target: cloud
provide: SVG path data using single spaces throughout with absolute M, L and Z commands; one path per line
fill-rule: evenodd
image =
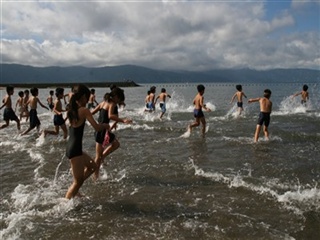
M 91 67 L 110 66 L 125 64 L 133 64 L 158 69 L 206 70 L 220 68 L 240 68 L 245 67 L 258 69 L 277 68 L 293 68 L 297 67 L 318 68 L 319 64 L 319 52 L 311 50 L 319 48 L 319 34 L 317 30 L 306 33 L 292 30 L 297 22 L 289 9 L 267 21 L 267 9 L 263 2 L 237 3 L 211 2 L 177 2 L 167 1 L 163 2 L 50 2 L 46 3 L 32 2 L 3 2 L 2 19 L 2 63 L 15 63 L 38 66 L 66 66 L 79 65 Z

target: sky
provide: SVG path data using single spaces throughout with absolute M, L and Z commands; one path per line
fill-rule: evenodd
M 320 1 L 304 0 L 236 1 L 232 0 L 216 1 L 211 0 L 203 1 L 111 1 L 59 0 L 53 1 L 1 0 L 1 63 L 12 63 L 42 67 L 51 66 L 75 66 L 96 67 L 126 65 L 135 65 L 162 70 L 177 70 L 200 71 L 219 69 L 234 69 L 247 68 L 261 70 L 280 68 L 297 68 L 320 69 Z

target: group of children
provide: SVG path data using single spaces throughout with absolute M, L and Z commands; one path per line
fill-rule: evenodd
M 55 128 L 54 130 L 43 130 L 44 136 L 51 134 L 55 135 L 59 134 L 59 127 L 63 130 L 65 139 L 69 136 L 66 149 L 66 155 L 70 160 L 73 177 L 73 182 L 67 192 L 65 197 L 70 199 L 78 195 L 79 189 L 87 178 L 94 174 L 94 179 L 98 179 L 100 167 L 106 157 L 121 146 L 119 142 L 111 131 L 117 127 L 117 123 L 120 122 L 127 124 L 131 124 L 132 120 L 124 118 L 120 118 L 118 112 L 118 106 L 124 105 L 125 98 L 124 91 L 116 86 L 112 86 L 109 92 L 104 95 L 104 100 L 100 103 L 95 102 L 95 90 L 89 90 L 84 84 L 79 84 L 71 89 L 69 93 L 65 95 L 63 88 L 56 88 L 55 93 L 56 98 L 54 101 L 52 90 L 47 100 L 49 107 L 42 104 L 38 97 L 39 90 L 35 87 L 30 90 L 32 96 L 28 97 L 28 92 L 19 92 L 19 98 L 16 104 L 19 107 L 20 119 L 16 116 L 15 112 L 12 108 L 12 101 L 11 97 L 14 93 L 14 89 L 11 85 L 7 87 L 7 94 L 3 100 L 3 104 L 0 109 L 5 107 L 3 117 L 5 124 L 0 126 L 1 129 L 8 126 L 10 121 L 17 121 L 17 127 L 20 131 L 20 120 L 24 117 L 29 118 L 30 125 L 28 129 L 21 134 L 24 135 L 36 127 L 39 131 L 40 123 L 37 113 L 37 104 L 48 110 L 51 109 L 54 114 L 53 121 Z M 247 103 L 259 102 L 260 106 L 260 112 L 253 140 L 257 143 L 262 125 L 264 125 L 263 131 L 267 140 L 269 136 L 268 128 L 270 121 L 270 115 L 272 110 L 271 93 L 270 89 L 264 89 L 264 97 L 253 98 L 249 99 Z M 195 121 L 188 126 L 188 132 L 202 123 L 202 134 L 205 135 L 206 122 L 203 110 L 210 112 L 212 110 L 204 104 L 204 95 L 205 89 L 204 85 L 197 85 L 198 92 L 193 100 L 194 108 L 193 114 Z M 166 89 L 162 88 L 161 93 L 155 98 L 156 87 L 152 85 L 145 100 L 147 111 L 155 111 L 155 106 L 159 98 L 161 113 L 160 118 L 162 118 L 166 111 L 166 98 L 172 98 L 166 93 Z M 96 152 L 95 160 L 86 153 L 82 150 L 82 143 L 85 123 L 87 119 L 95 130 Z M 241 84 L 236 86 L 237 91 L 231 99 L 231 104 L 236 98 L 239 115 L 243 109 L 243 97 L 248 98 L 243 91 Z M 302 91 L 293 95 L 293 97 L 301 95 L 301 103 L 305 105 L 309 97 L 308 91 L 308 86 L 304 85 Z M 66 110 L 63 109 L 61 101 L 63 98 L 66 104 Z M 93 115 L 99 112 L 98 122 L 94 119 Z M 69 132 L 67 129 L 65 121 L 69 120 Z M 67 117 L 63 118 L 63 112 L 67 112 Z M 114 122 L 112 126 L 109 125 L 111 119 Z M 68 104 L 66 101 L 66 96 L 68 99 Z M 94 102 L 98 105 L 94 107 Z
M 270 89 L 265 89 L 263 97 L 253 98 L 249 99 L 248 102 L 249 103 L 259 102 L 260 106 L 260 111 L 255 132 L 254 136 L 254 140 L 255 144 L 258 141 L 262 125 L 263 125 L 263 129 L 264 135 L 266 140 L 269 140 L 269 133 L 268 129 L 270 122 L 270 117 L 272 110 L 272 102 L 270 101 L 271 93 L 272 93 Z M 188 129 L 191 133 L 191 129 L 200 125 L 200 122 L 202 125 L 202 134 L 205 135 L 206 123 L 205 118 L 202 109 L 207 111 L 211 111 L 204 103 L 204 96 L 203 98 L 205 88 L 202 84 L 197 86 L 198 93 L 194 99 L 193 103 L 195 107 L 194 110 L 194 114 L 195 122 L 188 126 Z M 242 85 L 236 85 L 237 92 L 233 96 L 230 103 L 233 103 L 234 99 L 237 98 L 237 104 L 239 115 L 241 115 L 243 108 L 243 97 L 248 98 L 242 90 Z M 305 105 L 309 99 L 308 86 L 304 84 L 302 91 L 295 94 L 291 97 L 295 97 L 301 94 L 301 104 Z

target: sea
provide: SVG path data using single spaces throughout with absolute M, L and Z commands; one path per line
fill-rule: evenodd
M 69 200 L 63 198 L 72 181 L 69 160 L 65 157 L 66 143 L 61 130 L 59 136 L 39 136 L 36 129 L 21 137 L 14 121 L 8 127 L 0 131 L 0 151 L 1 161 L 0 184 L 1 188 L 0 239 L 57 239 L 70 240 L 103 239 L 107 240 L 144 239 L 291 239 L 320 239 L 320 83 L 308 83 L 310 99 L 306 106 L 300 104 L 301 96 L 293 98 L 293 94 L 301 91 L 303 83 L 242 83 L 244 93 L 250 98 L 262 97 L 264 89 L 269 88 L 272 92 L 273 109 L 269 128 L 270 140 L 265 140 L 262 131 L 256 144 L 253 139 L 259 112 L 259 103 L 248 104 L 244 98 L 244 111 L 239 116 L 235 102 L 231 104 L 230 100 L 236 91 L 235 83 L 205 83 L 204 101 L 212 112 L 204 112 L 207 124 L 205 137 L 201 133 L 201 127 L 194 128 L 190 135 L 187 131 L 187 126 L 194 121 L 193 112 L 193 99 L 197 93 L 196 86 L 200 83 L 176 84 L 155 84 L 157 96 L 163 87 L 172 98 L 167 99 L 167 111 L 161 121 L 159 104 L 153 113 L 145 112 L 145 97 L 152 84 L 144 84 L 139 87 L 125 88 L 126 106 L 119 110 L 119 117 L 132 119 L 133 123 L 128 125 L 119 123 L 115 132 L 121 147 L 105 159 L 98 182 L 89 177 L 80 190 L 82 196 Z M 95 154 L 94 129 L 87 123 L 83 143 L 84 151 L 94 158 Z M 53 129 L 53 113 L 37 106 L 42 129 Z M 100 102 L 109 88 L 96 88 L 96 98 Z M 40 89 L 40 101 L 45 104 L 50 89 Z M 14 105 L 19 91 L 24 89 L 16 88 L 12 100 Z M 22 119 L 22 131 L 28 128 L 28 122 Z M 5 89 L 1 89 L 1 100 L 5 95 Z M 2 123 L 3 111 L 0 116 Z

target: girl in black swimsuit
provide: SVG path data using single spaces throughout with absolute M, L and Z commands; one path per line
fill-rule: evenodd
M 70 159 L 73 177 L 73 183 L 69 188 L 66 194 L 66 198 L 70 199 L 76 196 L 80 188 L 84 182 L 96 169 L 96 165 L 92 158 L 82 150 L 82 142 L 85 124 L 85 122 L 87 119 L 96 131 L 101 131 L 105 129 L 109 129 L 109 124 L 98 124 L 94 119 L 90 111 L 86 107 L 90 94 L 90 90 L 84 85 L 80 84 L 74 88 L 74 94 L 71 98 L 70 103 L 70 107 L 67 113 L 68 118 L 70 123 L 69 132 L 69 137 L 66 152 L 66 156 Z
M 120 144 L 111 130 L 116 127 L 117 122 L 129 123 L 133 122 L 128 119 L 123 119 L 118 117 L 118 104 L 123 103 L 125 99 L 124 92 L 121 88 L 116 87 L 112 89 L 111 93 L 106 93 L 104 97 L 104 101 L 99 104 L 91 113 L 94 114 L 100 111 L 98 121 L 100 123 L 109 123 L 112 119 L 114 123 L 111 128 L 107 132 L 106 130 L 95 133 L 96 147 L 96 154 L 95 163 L 97 164 L 97 168 L 95 172 L 95 179 L 98 179 L 99 175 L 99 169 L 105 157 L 112 153 L 114 151 L 119 148 Z

